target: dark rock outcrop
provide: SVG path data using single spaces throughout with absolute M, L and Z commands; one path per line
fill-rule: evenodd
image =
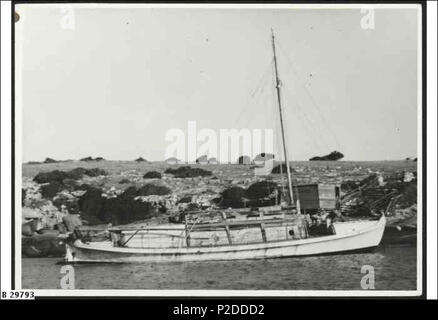
M 143 177 L 145 179 L 161 179 L 162 177 L 161 173 L 156 171 L 150 171 L 146 173 L 145 174 Z
M 164 186 L 159 186 L 151 184 L 147 184 L 138 189 L 135 187 L 129 187 L 121 194 L 117 197 L 113 198 L 106 198 L 102 196 L 103 192 L 98 188 L 90 187 L 86 193 L 80 197 L 78 202 L 81 212 L 81 217 L 87 221 L 91 225 L 105 223 L 111 223 L 114 225 L 130 223 L 135 221 L 149 218 L 158 214 L 156 208 L 150 203 L 134 199 L 138 196 L 155 195 L 164 195 L 170 193 L 170 189 Z
M 134 160 L 137 162 L 146 162 L 146 159 L 145 159 L 141 157 L 138 158 Z
M 245 193 L 246 197 L 252 200 L 256 200 L 268 197 L 274 192 L 274 190 L 278 189 L 278 185 L 274 182 L 270 181 L 261 181 L 253 184 L 249 186 Z
M 136 195 L 139 196 L 159 195 L 167 195 L 171 193 L 171 190 L 165 186 L 153 184 L 147 184 L 145 185 L 144 185 L 138 189 Z
M 66 172 L 58 170 L 53 170 L 55 171 L 45 172 L 41 172 L 36 175 L 33 180 L 34 181 L 40 184 L 52 182 L 56 181 L 57 182 L 62 183 L 62 179 L 63 180 L 70 177 L 68 175 Z
M 57 163 L 58 161 L 48 157 L 42 162 L 46 164 L 53 163 Z
M 271 174 L 280 174 L 282 172 L 283 174 L 287 173 L 287 167 L 285 163 L 276 166 L 272 169 Z M 290 172 L 294 172 L 293 168 L 290 165 Z
M 245 206 L 245 201 L 244 201 L 246 189 L 236 186 L 225 189 L 221 194 L 222 198 L 221 197 L 220 205 L 224 207 L 241 208 Z
M 80 161 L 88 162 L 97 161 L 101 161 L 106 160 L 102 157 L 98 157 L 94 158 L 90 156 L 80 159 Z
M 40 190 L 41 190 L 42 197 L 46 199 L 50 199 L 54 197 L 57 193 L 65 189 L 64 185 L 61 183 L 57 181 L 53 181 L 49 183 L 42 185 Z
M 87 169 L 83 168 L 76 168 L 66 172 L 64 171 L 56 170 L 48 172 L 41 172 L 36 175 L 33 180 L 39 184 L 52 182 L 55 181 L 62 183 L 63 180 L 67 179 L 71 179 L 76 180 L 81 179 L 85 175 L 92 177 L 103 175 L 107 175 L 107 172 L 105 170 L 98 168 Z
M 334 151 L 329 154 L 324 156 L 316 156 L 309 159 L 309 161 L 336 161 L 341 159 L 345 156 L 340 152 L 336 151 Z
M 182 166 L 175 169 L 174 168 L 170 168 L 166 169 L 165 173 L 171 174 L 175 176 L 173 177 L 180 178 L 186 178 L 197 177 L 202 176 L 200 177 L 211 176 L 213 172 L 199 168 L 193 168 L 189 166 Z

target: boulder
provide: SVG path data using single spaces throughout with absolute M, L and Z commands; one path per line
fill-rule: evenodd
M 56 196 L 57 193 L 60 192 L 65 189 L 65 186 L 61 183 L 57 181 L 53 181 L 49 183 L 42 185 L 40 191 L 41 189 L 41 194 L 43 198 L 47 199 L 51 199 Z
M 172 168 L 168 168 L 165 172 L 166 173 L 174 175 L 174 177 L 179 178 L 185 178 L 210 176 L 211 176 L 213 172 L 199 168 L 193 168 L 189 166 L 181 166 L 176 169 Z
M 161 179 L 162 176 L 160 172 L 154 171 L 150 171 L 146 173 L 145 174 L 143 177 L 145 179 Z
M 63 217 L 62 221 L 66 228 L 68 232 L 73 232 L 77 227 L 82 226 L 82 221 L 79 215 L 77 214 L 68 214 Z
M 45 172 L 41 172 L 36 175 L 33 180 L 34 181 L 40 184 L 47 183 L 55 181 L 61 183 L 64 179 L 69 178 L 68 174 L 66 172 L 58 170 L 53 170 L 55 171 Z
M 316 156 L 309 159 L 309 161 L 336 161 L 341 159 L 345 156 L 340 152 L 336 151 L 334 151 L 329 154 L 324 156 Z
M 147 184 L 145 185 L 144 185 L 137 191 L 136 196 L 140 196 L 159 195 L 166 195 L 171 193 L 171 190 L 165 186 L 152 184 Z
M 268 197 L 272 195 L 274 191 L 274 190 L 278 189 L 278 185 L 274 182 L 270 181 L 259 181 L 249 186 L 245 193 L 246 197 L 252 200 L 256 200 Z
M 94 158 L 90 156 L 80 159 L 80 161 L 88 162 L 95 161 L 101 161 L 106 160 L 102 157 L 98 157 Z
M 107 173 L 105 170 L 98 168 L 91 168 L 93 169 L 88 169 L 85 174 L 89 176 L 90 177 L 104 176 L 108 174 Z
M 283 173 L 283 174 L 287 173 L 287 167 L 285 163 L 281 164 L 280 166 L 280 164 L 276 166 L 272 169 L 271 174 L 278 174 Z M 289 165 L 290 171 L 290 172 L 294 172 L 294 169 L 290 166 Z
M 241 208 L 245 206 L 245 202 L 244 200 L 246 191 L 242 188 L 237 186 L 233 186 L 224 190 L 221 194 L 222 198 L 219 204 L 223 207 Z
M 55 163 L 59 162 L 51 158 L 48 157 L 42 162 L 46 164 L 51 163 Z
M 134 160 L 137 162 L 146 162 L 146 160 L 144 158 L 140 157 Z

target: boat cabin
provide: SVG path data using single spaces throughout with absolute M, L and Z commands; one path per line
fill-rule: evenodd
M 319 184 L 315 183 L 315 184 L 298 185 L 293 187 L 294 198 L 300 200 L 300 205 L 302 210 L 314 210 L 323 209 L 330 210 L 339 209 L 340 205 L 340 185 L 328 184 Z

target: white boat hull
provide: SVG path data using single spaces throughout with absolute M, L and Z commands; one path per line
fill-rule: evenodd
M 109 262 L 114 263 L 137 262 L 172 262 L 195 261 L 233 260 L 250 259 L 258 259 L 307 256 L 338 253 L 368 249 L 378 246 L 382 238 L 386 221 L 383 216 L 377 221 L 345 222 L 335 224 L 336 235 L 317 237 L 298 240 L 287 240 L 247 244 L 226 245 L 203 247 L 157 248 L 143 248 L 113 247 L 110 242 L 83 243 L 79 240 L 67 245 L 66 262 Z

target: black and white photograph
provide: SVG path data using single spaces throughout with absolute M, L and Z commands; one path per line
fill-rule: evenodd
M 424 121 L 425 117 L 423 23 L 425 9 L 422 3 L 307 4 L 299 3 L 210 4 L 182 3 L 17 3 L 13 5 L 14 152 L 13 269 L 15 290 L 31 290 L 49 296 L 387 296 L 418 297 L 424 294 L 425 233 L 424 181 Z

